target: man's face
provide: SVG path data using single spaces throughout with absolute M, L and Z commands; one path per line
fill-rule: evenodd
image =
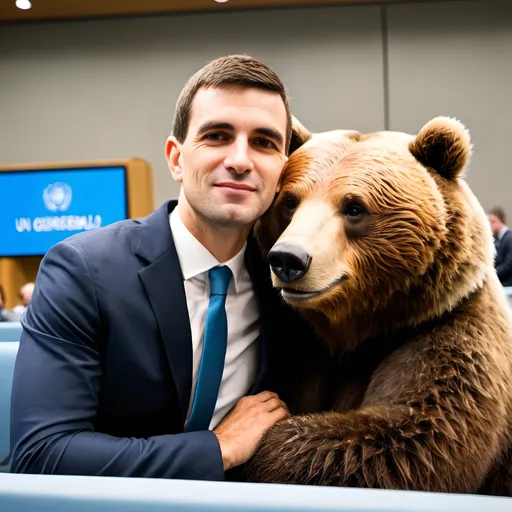
M 279 94 L 256 89 L 211 88 L 199 90 L 193 100 L 187 137 L 182 145 L 171 137 L 167 144 L 166 152 L 174 179 L 181 183 L 186 200 L 185 207 L 185 217 L 200 217 L 202 221 L 212 226 L 244 228 L 253 224 L 269 207 L 277 191 L 280 175 L 287 158 L 285 154 L 285 137 L 287 125 L 287 117 L 284 104 Z
M 498 236 L 501 229 L 503 225 L 499 219 L 494 215 L 489 213 L 488 218 L 492 232 L 494 236 Z

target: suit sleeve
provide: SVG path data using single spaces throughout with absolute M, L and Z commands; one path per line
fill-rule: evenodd
M 496 266 L 496 271 L 499 278 L 502 282 L 512 277 L 512 235 L 509 235 L 502 241 L 503 247 L 500 247 L 504 254 L 502 262 Z
M 93 281 L 85 260 L 78 248 L 68 242 L 61 242 L 48 251 L 41 264 L 31 304 L 22 319 L 23 330 L 14 372 L 11 407 L 11 471 L 21 473 L 66 474 L 101 476 L 146 477 L 209 480 L 225 480 L 220 447 L 215 435 L 209 431 L 158 436 L 145 439 L 115 437 L 93 431 L 97 413 L 102 373 L 102 364 L 98 345 L 102 329 Z

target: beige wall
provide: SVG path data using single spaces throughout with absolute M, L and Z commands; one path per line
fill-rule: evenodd
M 448 2 L 442 4 L 397 5 L 388 7 L 389 73 L 389 93 L 390 128 L 414 132 L 420 129 L 426 120 L 441 114 L 459 118 L 470 130 L 474 147 L 472 160 L 467 173 L 468 182 L 486 209 L 499 204 L 505 207 L 512 222 L 512 166 L 510 156 L 512 130 L 512 1 L 476 1 Z
M 276 70 L 288 87 L 294 112 L 310 129 L 354 128 L 365 131 L 389 128 L 415 131 L 431 117 L 441 114 L 455 115 L 468 125 L 474 135 L 475 155 L 469 180 L 486 206 L 500 202 L 512 209 L 508 192 L 512 185 L 506 154 L 510 139 L 505 122 L 511 118 L 510 85 L 512 74 L 512 8 L 507 0 L 465 0 L 411 5 L 334 7 L 150 17 L 145 18 L 0 26 L 0 163 L 140 157 L 150 162 L 154 170 L 156 205 L 179 192 L 167 171 L 163 151 L 177 96 L 186 78 L 209 59 L 229 53 L 246 53 L 259 57 Z

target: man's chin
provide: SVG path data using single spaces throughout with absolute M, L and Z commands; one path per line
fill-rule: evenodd
M 226 227 L 237 227 L 241 228 L 245 227 L 252 226 L 260 215 L 259 212 L 256 213 L 251 209 L 244 205 L 234 205 L 230 204 L 228 205 L 224 205 L 216 211 L 212 218 L 215 222 Z

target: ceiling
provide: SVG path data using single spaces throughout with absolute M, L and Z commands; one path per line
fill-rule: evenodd
M 406 0 L 230 0 L 225 3 L 217 3 L 213 0 L 31 0 L 32 8 L 28 10 L 20 10 L 15 5 L 15 0 L 0 0 L 0 22 L 26 22 L 31 21 L 105 17 L 110 16 L 126 16 L 156 14 L 176 12 L 192 12 L 203 11 L 220 12 L 228 10 L 252 9 L 256 8 L 275 7 L 311 6 L 342 4 L 389 3 L 395 1 L 408 1 Z

